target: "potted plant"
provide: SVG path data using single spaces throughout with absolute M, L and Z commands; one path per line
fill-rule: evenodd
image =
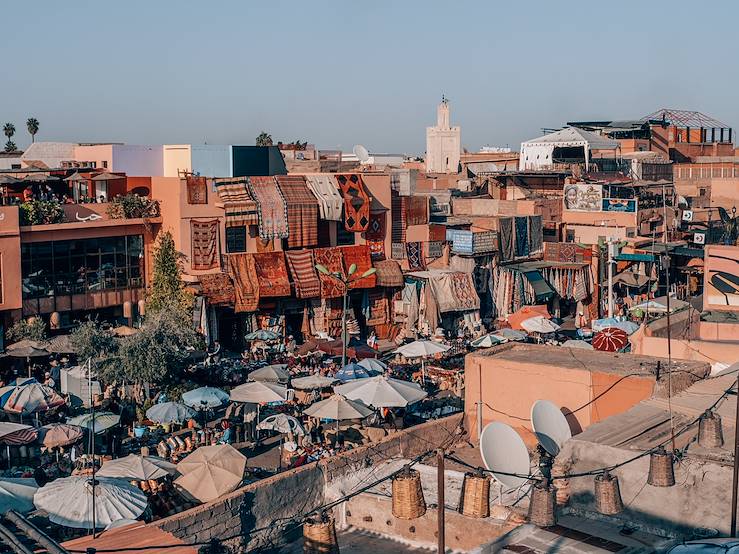
M 144 422 L 146 416 L 145 411 L 143 406 L 137 406 L 136 411 L 136 421 L 133 429 L 135 438 L 141 438 L 145 435 L 146 427 L 143 422 Z

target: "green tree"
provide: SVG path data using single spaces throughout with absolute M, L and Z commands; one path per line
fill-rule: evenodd
M 148 315 L 138 333 L 121 339 L 118 351 L 118 362 L 115 366 L 115 376 L 134 383 L 162 383 L 176 378 L 178 372 L 186 363 L 189 358 L 188 348 L 198 345 L 198 336 L 192 325 L 174 310 L 162 310 Z M 112 367 L 109 367 L 108 375 L 111 376 Z
M 256 139 L 256 146 L 273 146 L 273 141 L 272 137 L 268 132 L 262 131 Z
M 97 319 L 89 319 L 79 325 L 70 335 L 70 340 L 75 349 L 79 359 L 82 361 L 92 358 L 95 364 L 117 355 L 118 343 L 115 337 L 108 331 L 104 329 Z
M 16 145 L 12 140 L 8 140 L 5 145 L 4 150 L 5 148 L 5 152 L 14 152 L 18 149 Z
M 152 314 L 161 311 L 174 311 L 181 317 L 189 319 L 188 313 L 192 306 L 193 299 L 191 294 L 186 290 L 182 279 L 184 255 L 176 250 L 174 241 L 171 232 L 167 231 L 160 234 L 154 254 L 152 281 L 148 294 L 146 306 L 148 313 Z
M 45 322 L 41 318 L 38 317 L 27 320 L 21 320 L 12 325 L 7 332 L 8 339 L 12 341 L 29 340 L 42 341 L 47 338 L 47 327 Z
M 35 142 L 35 135 L 38 133 L 40 124 L 38 120 L 33 117 L 28 118 L 26 123 L 27 125 L 27 129 L 32 138 L 32 143 Z
M 3 130 L 4 134 L 8 139 L 5 146 L 5 152 L 12 152 L 17 149 L 15 144 L 12 140 L 13 135 L 14 135 L 16 130 L 14 124 L 8 122 L 4 124 Z

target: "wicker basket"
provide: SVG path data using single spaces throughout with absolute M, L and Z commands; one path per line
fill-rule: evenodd
M 419 472 L 415 470 L 409 470 L 399 474 L 392 479 L 392 512 L 394 517 L 401 519 L 409 520 L 418 518 L 426 513 L 426 506 Z
M 305 522 L 303 526 L 304 548 L 303 547 L 304 554 L 337 554 L 340 552 L 337 540 L 335 525 L 333 517 L 318 518 L 314 520 Z
M 478 473 L 465 473 L 459 504 L 459 513 L 469 517 L 478 518 L 487 518 L 490 514 L 489 498 L 490 494 L 490 478 L 484 474 Z
M 701 419 L 699 425 L 698 441 L 699 445 L 705 448 L 718 448 L 724 445 L 721 417 L 713 412 L 709 411 Z
M 651 453 L 650 458 L 650 464 L 648 478 L 648 484 L 657 487 L 669 487 L 675 485 L 675 480 L 673 464 L 673 454 L 665 451 L 661 446 L 659 449 Z
M 595 501 L 597 511 L 605 515 L 614 515 L 621 512 L 624 507 L 620 492 L 618 477 L 613 476 L 606 472 L 606 473 L 596 476 L 594 482 Z
M 556 486 L 541 484 L 535 484 L 531 490 L 531 497 L 529 507 L 529 519 L 531 523 L 539 527 L 549 527 L 556 524 Z

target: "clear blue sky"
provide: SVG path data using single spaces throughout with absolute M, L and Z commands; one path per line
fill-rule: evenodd
M 29 141 L 24 122 L 31 114 L 41 121 L 39 140 L 171 143 L 252 144 L 259 131 L 268 130 L 276 140 L 304 139 L 325 148 L 363 143 L 372 151 L 417 153 L 425 150 L 425 126 L 434 123 L 436 105 L 443 92 L 451 99 L 452 122 L 462 126 L 462 144 L 471 150 L 485 144 L 513 146 L 540 133 L 540 128 L 562 126 L 567 120 L 597 118 L 637 118 L 662 107 L 701 110 L 733 126 L 739 126 L 737 21 L 739 5 L 734 2 L 547 2 L 435 0 L 255 1 L 126 0 L 117 2 L 37 0 L 3 3 L 3 55 L 0 64 L 0 122 L 13 121 L 19 131 L 16 142 L 22 147 Z

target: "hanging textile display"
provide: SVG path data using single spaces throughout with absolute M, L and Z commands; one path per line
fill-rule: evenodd
M 531 254 L 538 254 L 543 252 L 543 236 L 542 215 L 536 215 L 534 216 L 529 216 L 529 229 L 530 251 Z
M 370 290 L 368 294 L 369 313 L 366 320 L 367 325 L 379 325 L 389 323 L 389 303 L 388 299 L 384 294 L 382 290 Z
M 342 254 L 341 248 L 336 247 L 318 248 L 313 251 L 315 264 L 319 264 L 325 267 L 331 273 L 338 273 L 345 277 Z M 333 298 L 343 296 L 343 285 L 341 281 L 331 276 L 319 272 L 318 276 L 320 281 L 322 298 Z
M 391 228 L 391 239 L 393 243 L 405 243 L 406 237 L 406 230 L 407 226 L 406 221 L 406 216 L 403 199 L 395 191 L 391 191 L 391 219 L 392 223 Z
M 301 250 L 299 251 L 289 251 L 285 252 L 295 288 L 296 297 L 302 299 L 320 297 L 320 283 L 317 271 L 314 266 L 313 255 L 310 250 Z
M 366 243 L 370 251 L 370 255 L 373 262 L 376 261 L 380 261 L 385 259 L 385 240 L 373 240 L 367 239 Z
M 204 221 L 190 220 L 191 232 L 191 266 L 193 270 L 204 270 L 211 269 L 219 265 L 218 252 L 218 220 Z
M 233 305 L 235 301 L 235 292 L 233 283 L 228 274 L 221 272 L 216 273 L 206 274 L 197 276 L 200 284 L 202 295 L 207 298 L 209 304 L 214 306 L 225 305 Z
M 514 259 L 514 239 L 513 218 L 501 218 L 499 221 L 499 243 L 500 257 L 501 261 L 509 261 Z
M 426 267 L 423 249 L 423 244 L 420 242 L 406 242 L 406 253 L 410 271 L 426 270 Z
M 304 177 L 299 175 L 279 175 L 275 178 L 286 205 L 288 227 L 289 231 L 287 241 L 290 248 L 308 247 L 315 246 L 318 241 L 318 203 L 315 197 L 308 188 Z
M 235 293 L 235 312 L 252 312 L 257 310 L 259 299 L 259 285 L 253 255 L 251 254 L 244 253 L 240 254 L 228 254 L 229 271 L 230 275 L 233 280 Z
M 345 274 L 348 274 L 349 268 L 352 264 L 356 264 L 356 270 L 353 275 L 349 277 L 352 281 L 349 285 L 349 289 L 364 288 L 372 288 L 376 286 L 376 275 L 374 274 L 365 277 L 359 278 L 363 273 L 372 268 L 372 261 L 370 255 L 369 249 L 367 245 L 342 246 L 341 249 Z
M 386 236 L 386 211 L 372 211 L 370 214 L 370 218 L 366 233 L 365 234 L 365 238 L 369 240 L 384 240 Z
M 367 230 L 370 214 L 370 197 L 364 186 L 361 176 L 357 174 L 337 174 L 336 179 L 344 199 L 344 212 L 345 230 L 352 232 L 362 232 Z
M 515 257 L 517 258 L 528 257 L 530 252 L 529 243 L 528 217 L 525 216 L 521 217 L 514 217 L 515 233 Z
M 391 245 L 391 258 L 397 260 L 401 260 L 406 258 L 406 247 L 405 243 L 397 243 L 393 242 Z
M 480 299 L 476 291 L 473 279 L 471 273 L 464 273 L 456 272 L 451 274 L 451 278 L 453 293 L 458 302 L 461 310 L 472 310 L 480 308 Z
M 403 313 L 406 315 L 405 326 L 406 331 L 410 333 L 415 327 L 419 316 L 419 301 L 418 290 L 415 282 L 406 283 L 401 295 L 403 309 Z
M 286 266 L 284 252 L 261 253 L 253 254 L 260 297 L 278 297 L 291 296 L 290 284 Z
M 442 242 L 446 241 L 446 226 L 437 224 L 429 224 L 429 231 L 428 236 L 430 242 Z
M 225 222 L 226 226 L 237 226 L 257 224 L 258 220 L 257 205 L 248 189 L 248 177 L 241 177 L 243 178 L 214 179 L 214 184 L 220 200 L 224 204 Z
M 427 244 L 427 254 L 429 258 L 437 259 L 443 257 L 443 242 L 439 241 L 429 241 Z
M 249 189 L 257 204 L 259 235 L 264 240 L 287 238 L 289 233 L 287 218 L 287 207 L 274 177 L 262 177 L 258 176 L 249 178 Z
M 377 286 L 388 287 L 401 287 L 404 283 L 402 271 L 397 261 L 393 260 L 385 260 L 383 261 L 378 261 L 373 264 L 376 270 Z
M 321 219 L 332 221 L 341 221 L 343 208 L 343 198 L 339 192 L 338 185 L 334 176 L 328 174 L 306 175 L 306 184 L 317 200 L 319 205 L 319 211 Z
M 407 197 L 400 197 L 403 204 L 404 204 L 405 220 L 406 226 L 415 225 L 424 225 L 428 223 L 429 219 L 429 199 L 425 196 L 411 196 Z
M 207 204 L 207 181 L 205 177 L 191 175 L 186 176 L 186 183 L 188 204 Z

